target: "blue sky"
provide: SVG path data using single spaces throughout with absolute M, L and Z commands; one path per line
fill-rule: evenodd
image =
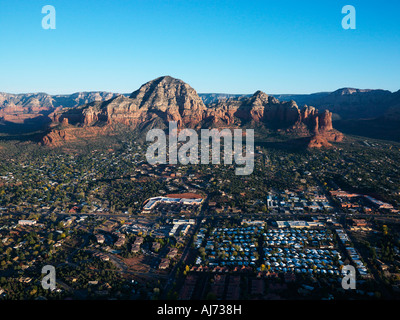
M 280 1 L 202 0 L 116 0 L 112 1 L 72 0 L 0 0 L 0 91 L 13 93 L 44 92 L 52 94 L 82 91 L 107 91 L 125 93 L 133 92 L 144 83 L 159 76 L 168 75 L 184 80 L 200 93 L 212 92 L 227 93 L 253 93 L 259 89 L 267 93 L 307 93 L 336 90 L 343 87 L 400 90 L 400 1 L 338 0 L 309 1 L 287 0 Z M 356 30 L 342 29 L 342 7 L 350 4 L 356 8 Z M 56 30 L 42 29 L 42 8 L 46 5 L 53 5 L 56 10 Z

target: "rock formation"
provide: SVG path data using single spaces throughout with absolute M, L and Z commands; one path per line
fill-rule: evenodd
M 328 141 L 340 141 L 343 136 L 332 127 L 332 113 L 326 111 L 320 114 L 314 107 L 304 106 L 301 110 L 294 101 L 281 102 L 259 90 L 249 97 L 242 96 L 238 98 L 234 97 L 219 101 L 206 106 L 195 90 L 183 81 L 168 76 L 164 76 L 148 82 L 135 91 L 128 97 L 120 95 L 106 101 L 94 101 L 78 107 L 58 110 L 50 116 L 56 124 L 61 122 L 64 126 L 70 124 L 75 127 L 62 129 L 56 128 L 43 139 L 43 144 L 50 145 L 73 139 L 76 132 L 69 134 L 68 130 L 86 129 L 108 126 L 115 124 L 122 124 L 132 128 L 142 128 L 151 123 L 156 123 L 164 128 L 168 127 L 168 121 L 176 121 L 179 128 L 192 128 L 196 129 L 212 127 L 239 127 L 245 124 L 252 126 L 261 125 L 273 130 L 278 130 L 302 137 L 313 137 L 314 139 L 310 146 L 323 147 L 330 145 Z

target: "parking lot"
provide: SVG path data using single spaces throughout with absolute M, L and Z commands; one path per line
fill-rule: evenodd
M 280 273 L 298 273 L 320 275 L 341 276 L 342 256 L 334 239 L 333 231 L 325 226 L 309 227 L 305 224 L 297 223 L 295 227 L 283 227 L 274 225 L 240 226 L 232 228 L 216 227 L 212 229 L 208 237 L 204 237 L 204 231 L 200 232 L 198 247 L 200 253 L 196 260 L 196 265 L 216 268 L 223 267 L 232 269 L 236 267 L 251 267 L 255 271 L 260 271 Z M 203 245 L 200 250 L 200 241 Z

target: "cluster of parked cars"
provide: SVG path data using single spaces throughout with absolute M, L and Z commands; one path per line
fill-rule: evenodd
M 301 229 L 292 229 L 276 229 L 270 230 L 266 233 L 264 233 L 265 245 L 268 246 L 292 246 L 295 248 L 301 248 L 308 245 L 324 245 L 329 246 L 333 238 L 331 234 L 329 234 L 323 229 L 321 230 L 317 229 L 313 230 Z
M 265 265 L 268 270 L 275 272 L 291 272 L 300 273 L 321 274 L 340 275 L 340 265 L 343 264 L 340 253 L 335 250 L 329 249 L 311 249 L 307 248 L 305 249 L 264 247 L 266 248 L 263 248 L 264 254 Z
M 321 274 L 340 275 L 340 267 L 343 263 L 339 252 L 333 249 L 333 235 L 325 229 L 291 228 L 285 228 L 283 229 L 273 229 L 269 230 L 263 234 L 264 238 L 263 252 L 264 254 L 264 264 L 267 269 L 274 272 L 293 272 L 298 273 Z
M 246 227 L 240 226 L 241 227 L 225 228 L 215 228 L 211 233 L 209 238 L 207 239 L 205 247 L 206 255 L 205 260 L 197 259 L 196 264 L 206 263 L 210 266 L 255 266 L 258 259 L 258 239 L 264 229 L 261 227 L 257 228 L 253 226 Z

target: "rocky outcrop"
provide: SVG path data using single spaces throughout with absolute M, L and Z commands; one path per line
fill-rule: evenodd
M 57 147 L 62 146 L 69 142 L 83 141 L 87 141 L 95 138 L 99 136 L 108 135 L 113 134 L 112 128 L 108 127 L 84 127 L 86 128 L 78 127 L 68 127 L 66 123 L 66 120 L 63 120 L 63 124 L 67 127 L 63 127 L 57 129 L 53 129 L 47 134 L 42 138 L 41 144 L 46 146 Z
M 310 147 L 317 147 L 330 146 L 329 141 L 340 141 L 344 138 L 341 133 L 333 129 L 332 122 L 332 113 L 326 110 L 320 114 L 316 108 L 305 105 L 301 110 L 294 101 L 281 102 L 275 98 L 266 94 L 261 91 L 257 91 L 253 96 L 235 100 L 229 99 L 212 105 L 212 110 L 207 115 L 213 117 L 213 123 L 223 123 L 227 125 L 233 125 L 238 119 L 241 123 L 248 122 L 255 124 L 261 124 L 268 128 L 283 130 L 297 136 L 305 136 L 316 137 L 309 144 Z
M 48 146 L 58 146 L 66 142 L 73 140 L 75 140 L 76 136 L 73 136 L 69 134 L 66 130 L 52 130 L 52 131 L 45 136 L 44 136 L 42 140 L 42 144 Z
M 309 148 L 327 148 L 332 147 L 332 144 L 328 142 L 328 140 L 324 135 L 320 135 L 318 134 L 311 137 L 310 136 L 307 146 Z
M 68 118 L 70 123 L 80 124 L 84 126 L 92 126 L 99 122 L 104 122 L 108 124 L 120 123 L 132 127 L 136 127 L 145 122 L 158 118 L 166 123 L 169 121 L 176 121 L 179 128 L 188 127 L 194 127 L 200 123 L 206 114 L 207 109 L 203 102 L 194 89 L 182 81 L 168 76 L 155 79 L 143 85 L 128 97 L 120 95 L 105 102 L 99 101 L 93 102 L 78 108 L 71 108 L 67 110 L 63 110 L 53 115 L 54 122 L 60 122 L 63 118 Z
M 326 111 L 320 114 L 314 107 L 304 106 L 301 110 L 295 101 L 282 102 L 260 90 L 249 96 L 231 97 L 206 106 L 195 90 L 183 81 L 168 76 L 164 76 L 148 82 L 135 91 L 128 97 L 120 95 L 106 101 L 95 101 L 75 108 L 61 109 L 51 115 L 54 122 L 66 125 L 72 124 L 77 127 L 88 128 L 108 126 L 115 124 L 122 124 L 132 128 L 140 128 L 145 127 L 150 123 L 162 124 L 163 128 L 168 127 L 168 121 L 176 121 L 179 128 L 238 127 L 244 125 L 260 125 L 273 130 L 277 130 L 304 137 L 317 137 L 311 145 L 316 147 L 328 145 L 322 140 L 331 141 L 340 141 L 340 134 L 332 128 L 332 113 Z M 54 141 L 66 141 L 71 138 L 56 129 L 43 143 L 49 145 Z
M 206 108 L 202 100 L 194 89 L 184 82 L 178 79 L 173 78 L 169 76 L 164 76 L 151 81 L 143 85 L 136 91 L 132 93 L 130 97 L 137 105 L 140 111 L 151 111 L 156 113 L 159 112 L 165 114 L 167 121 L 178 121 L 178 127 L 193 127 L 203 120 Z

